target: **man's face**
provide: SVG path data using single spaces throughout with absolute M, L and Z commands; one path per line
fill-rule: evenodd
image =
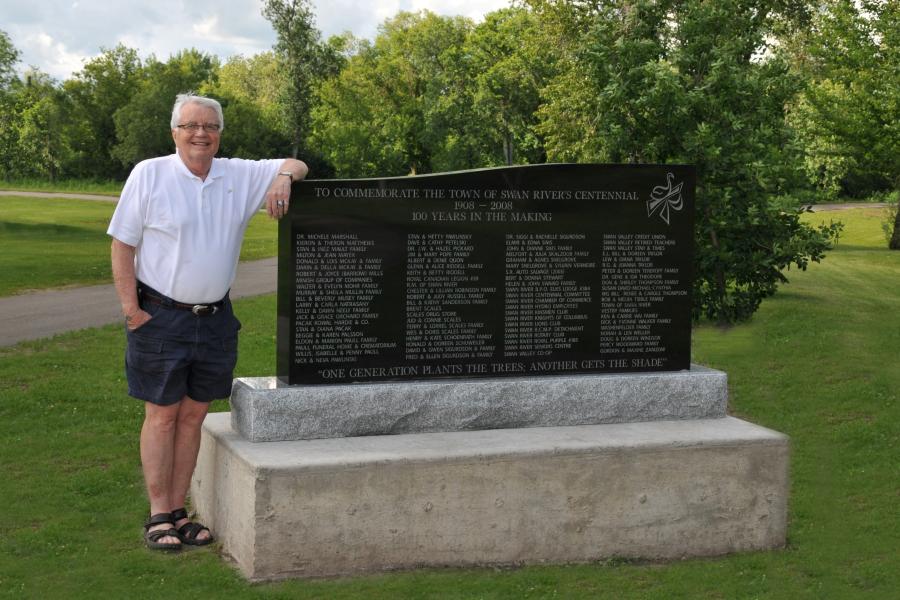
M 219 121 L 215 110 L 195 103 L 189 103 L 182 106 L 179 125 L 194 123 L 202 126 L 195 131 L 191 131 L 186 128 L 176 128 L 172 130 L 173 139 L 180 155 L 184 160 L 191 162 L 201 161 L 206 162 L 211 162 L 218 150 L 220 139 L 220 132 L 210 132 L 205 130 L 203 125 L 212 124 L 217 125 Z

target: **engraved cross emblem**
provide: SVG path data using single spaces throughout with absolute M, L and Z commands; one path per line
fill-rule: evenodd
M 671 172 L 667 174 L 667 186 L 655 186 L 652 191 L 650 199 L 647 204 L 648 217 L 651 217 L 654 213 L 658 211 L 660 217 L 667 225 L 670 224 L 670 210 L 680 211 L 683 206 L 683 201 L 681 193 L 683 185 L 683 181 L 675 184 L 675 175 Z

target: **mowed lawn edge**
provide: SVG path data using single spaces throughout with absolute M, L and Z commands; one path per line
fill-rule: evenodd
M 16 196 L 0 196 L 0 297 L 62 287 L 112 283 L 110 259 L 110 237 L 105 233 L 116 204 L 84 200 L 49 198 L 31 198 Z M 251 221 L 246 232 L 241 252 L 241 261 L 253 260 L 275 256 L 277 252 L 277 225 L 261 211 Z

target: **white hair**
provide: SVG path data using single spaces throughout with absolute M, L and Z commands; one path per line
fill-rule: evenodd
M 172 129 L 175 129 L 179 124 L 182 107 L 188 104 L 197 104 L 215 110 L 218 119 L 220 131 L 224 129 L 224 120 L 222 108 L 220 103 L 214 99 L 197 95 L 192 92 L 178 94 L 174 105 L 170 124 Z

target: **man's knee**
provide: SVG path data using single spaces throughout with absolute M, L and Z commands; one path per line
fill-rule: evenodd
M 186 395 L 181 400 L 177 417 L 179 426 L 187 425 L 186 426 L 199 428 L 205 418 L 209 408 L 209 403 L 196 401 Z
M 163 406 L 156 405 L 149 402 L 145 402 L 145 423 L 155 431 L 161 432 L 165 432 L 174 430 L 178 421 L 179 408 L 178 404 Z

